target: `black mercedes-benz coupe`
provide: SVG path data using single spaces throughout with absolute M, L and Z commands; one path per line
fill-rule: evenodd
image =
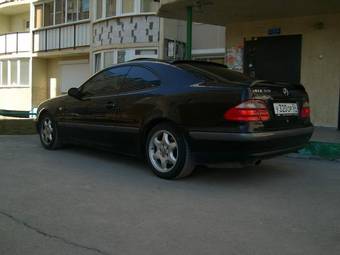
M 205 62 L 187 61 L 165 62 L 153 60 L 138 60 L 108 68 L 96 74 L 78 88 L 71 88 L 66 95 L 46 101 L 38 107 L 37 126 L 42 144 L 46 149 L 52 150 L 60 148 L 66 144 L 81 143 L 115 151 L 123 154 L 144 156 L 155 174 L 162 178 L 173 179 L 188 176 L 197 165 L 214 166 L 229 164 L 254 165 L 265 159 L 299 150 L 308 142 L 313 132 L 313 127 L 310 120 L 310 111 L 308 95 L 302 85 L 251 79 L 243 74 L 229 70 L 226 66 Z

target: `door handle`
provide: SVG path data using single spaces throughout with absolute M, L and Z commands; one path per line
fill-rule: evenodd
M 106 108 L 109 110 L 112 110 L 116 108 L 116 107 L 115 103 L 111 102 L 109 102 L 106 104 Z

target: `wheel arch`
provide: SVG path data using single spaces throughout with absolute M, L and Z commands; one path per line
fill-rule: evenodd
M 140 146 L 140 150 L 143 155 L 145 152 L 145 147 L 147 140 L 148 135 L 151 130 L 156 126 L 162 123 L 168 123 L 173 126 L 177 128 L 182 131 L 184 131 L 184 129 L 174 121 L 168 118 L 163 117 L 160 117 L 149 120 L 146 124 L 145 124 L 140 133 L 140 142 L 141 140 Z
M 44 115 L 49 113 L 48 109 L 44 108 L 42 109 L 38 112 L 38 114 L 36 120 L 36 127 L 39 132 L 39 125 L 41 117 L 44 116 Z

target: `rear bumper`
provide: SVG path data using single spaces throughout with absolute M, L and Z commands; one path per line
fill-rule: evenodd
M 248 142 L 269 141 L 274 139 L 285 138 L 303 135 L 312 136 L 314 129 L 314 127 L 307 127 L 303 128 L 288 130 L 270 132 L 258 133 L 227 133 L 205 132 L 189 132 L 190 137 L 197 140 L 224 141 L 231 141 Z
M 189 132 L 191 143 L 192 151 L 198 163 L 220 163 L 234 161 L 254 161 L 268 158 L 296 151 L 304 147 L 310 139 L 313 133 L 314 127 L 310 127 L 288 130 L 268 132 L 258 133 L 227 133 L 205 132 Z

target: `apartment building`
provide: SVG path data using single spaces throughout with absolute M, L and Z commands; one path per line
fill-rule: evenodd
M 32 1 L 20 0 L 0 1 L 0 110 L 23 111 L 27 112 L 37 107 L 42 101 L 67 92 L 69 88 L 80 85 L 93 74 L 104 68 L 114 64 L 121 63 L 137 58 L 182 59 L 185 55 L 186 34 L 185 32 L 186 22 L 156 17 L 160 2 L 156 0 L 39 0 Z M 196 24 L 194 34 L 195 45 L 193 51 L 194 58 L 204 59 L 220 62 L 225 62 L 225 32 L 224 27 Z M 202 37 L 203 33 L 209 33 L 209 37 Z
M 160 17 L 186 20 L 200 23 L 222 25 L 226 27 L 225 44 L 227 53 L 226 62 L 229 68 L 239 71 L 261 80 L 271 80 L 294 83 L 302 83 L 309 94 L 310 100 L 312 122 L 317 126 L 321 126 L 340 129 L 340 26 L 340 1 L 300 0 L 277 0 L 273 1 L 243 0 L 238 1 L 230 0 L 161 0 L 161 6 L 158 13 Z

